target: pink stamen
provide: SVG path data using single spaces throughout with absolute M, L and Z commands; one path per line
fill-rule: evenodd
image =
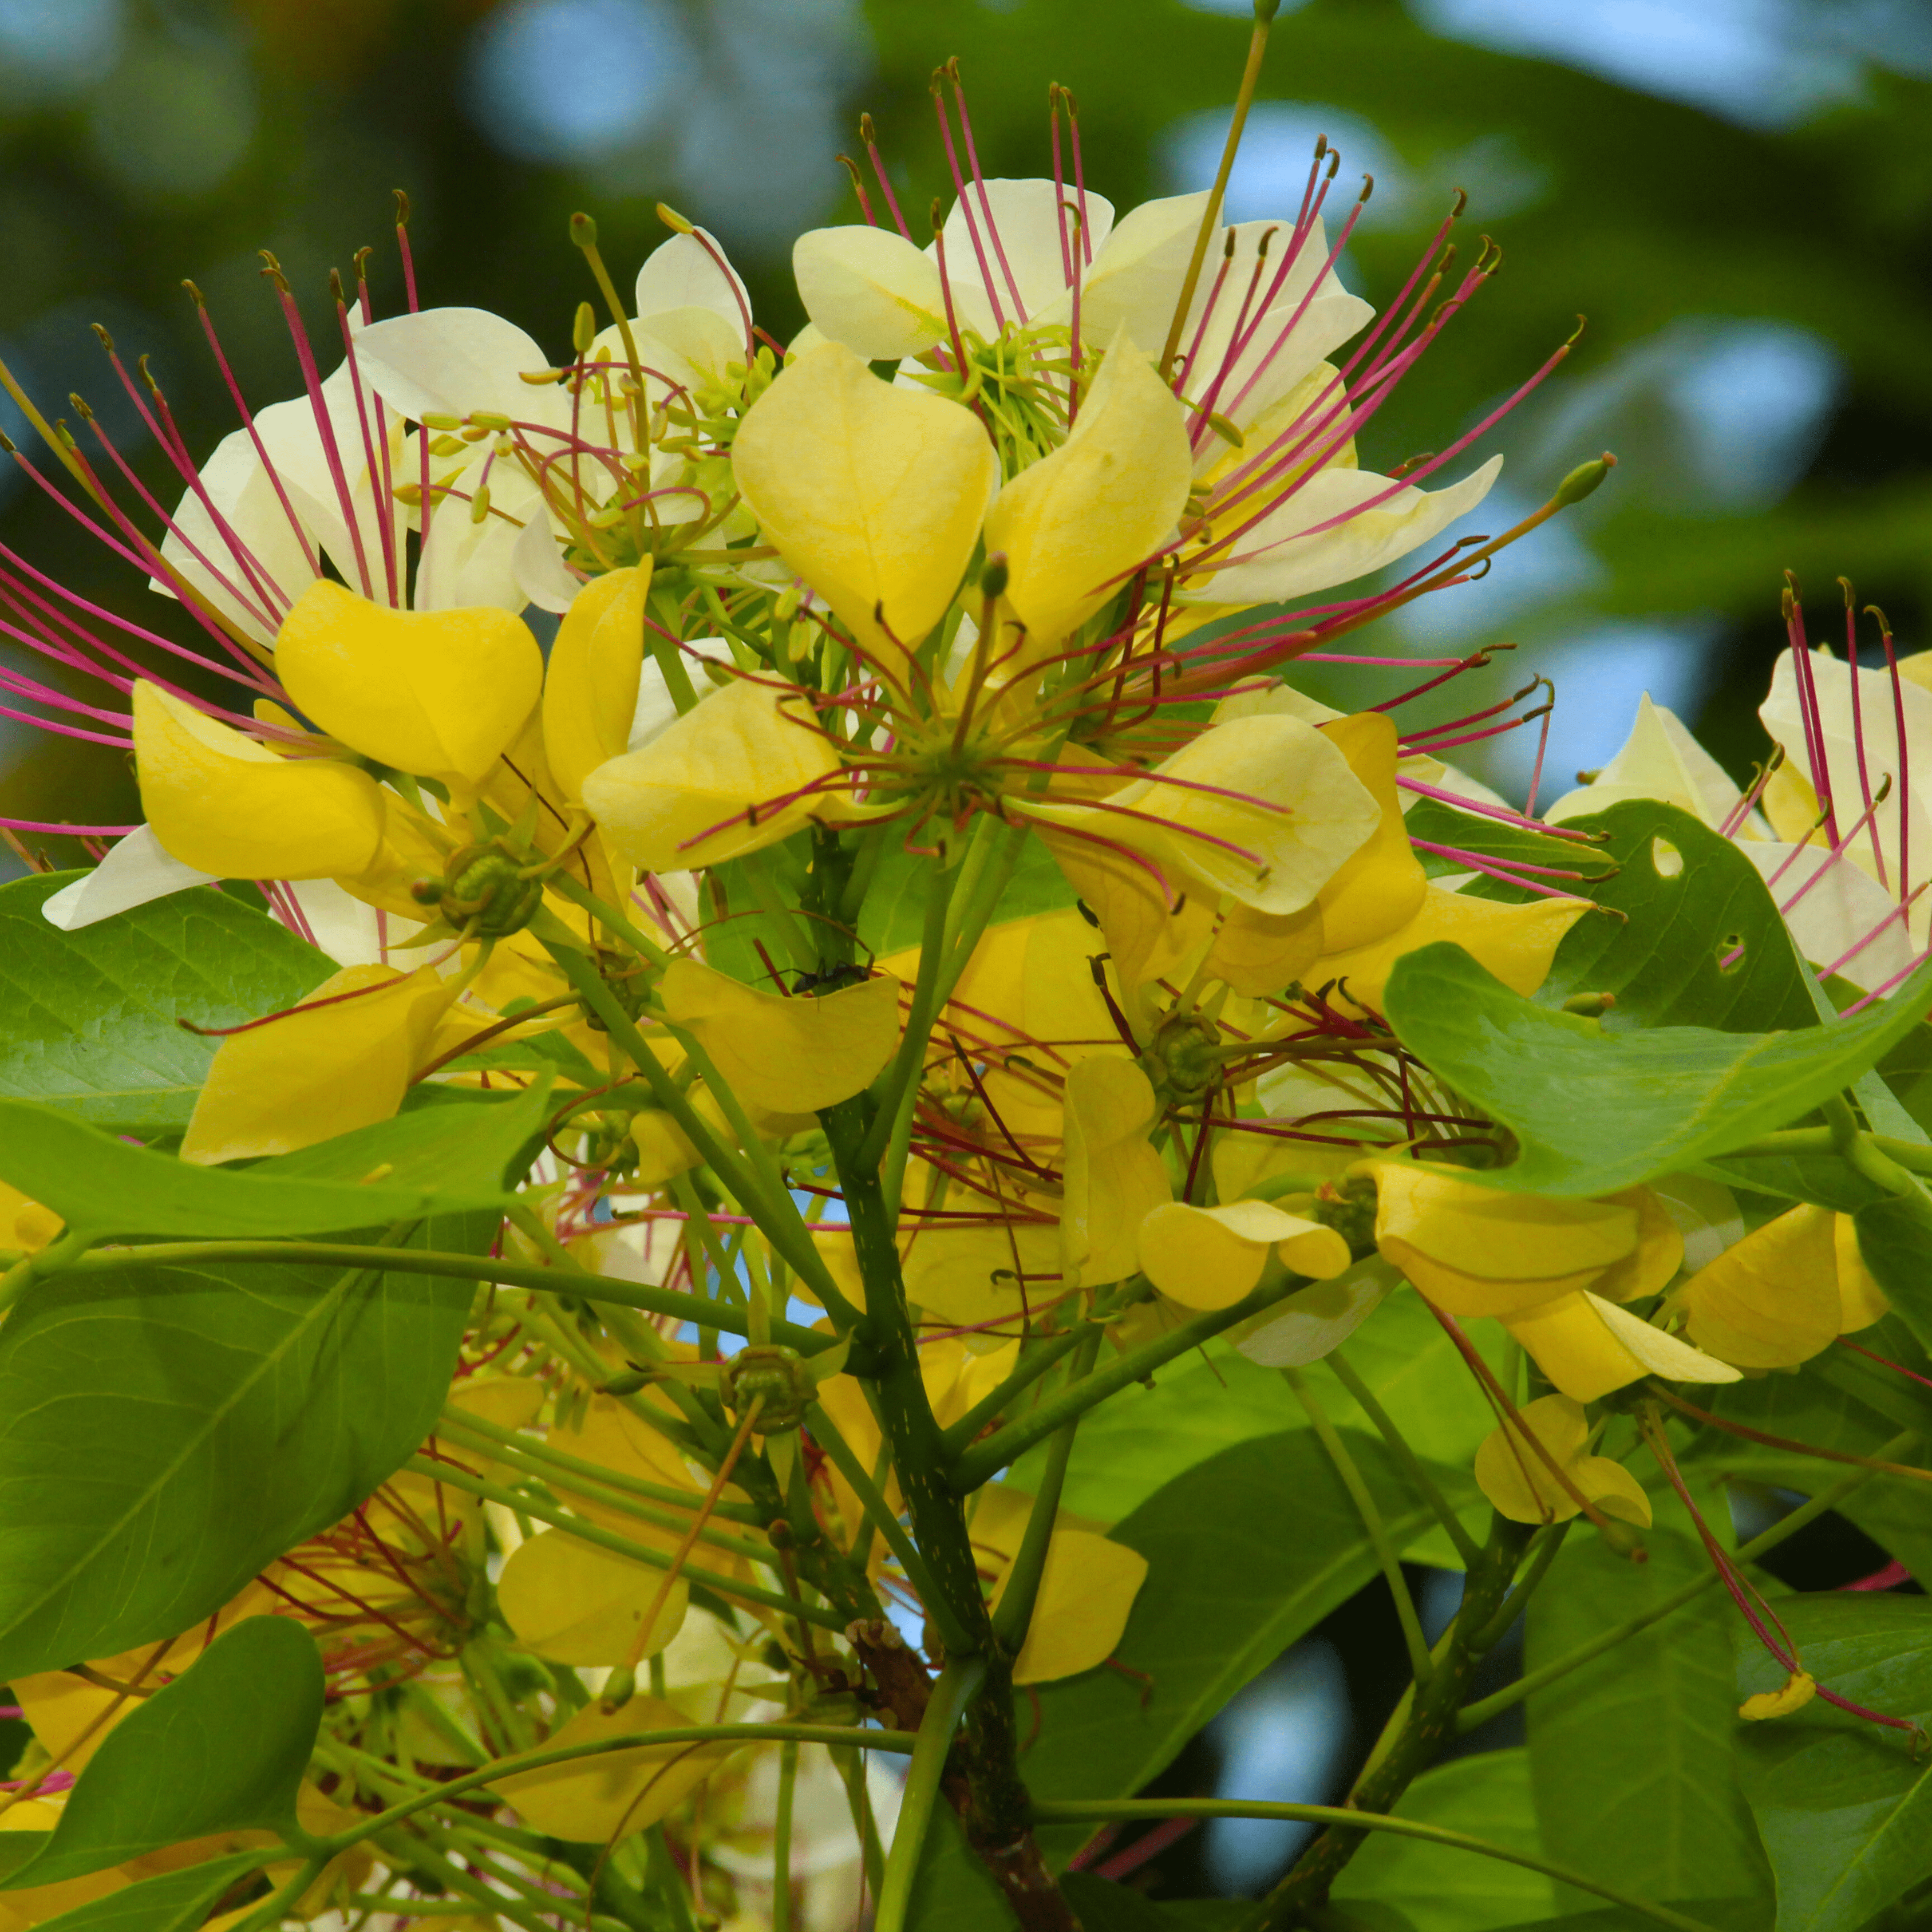
M 1006 326 L 1004 312 L 957 158 L 949 114 L 942 92 L 935 86 L 933 98 L 950 172 L 956 189 L 956 205 L 962 212 L 980 272 L 982 284 L 988 298 L 996 332 L 1003 332 Z
M 124 837 L 140 828 L 132 825 L 106 826 L 81 826 L 0 818 L 0 826 L 13 831 L 50 836 L 116 838 Z

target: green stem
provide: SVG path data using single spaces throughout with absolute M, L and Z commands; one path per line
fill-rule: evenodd
M 788 1740 L 780 1746 L 779 1770 L 775 1818 L 771 1932 L 791 1932 L 791 1839 L 799 1747 L 795 1741 Z
M 682 1515 L 670 1508 L 653 1508 L 620 1491 L 583 1478 L 571 1485 L 558 1483 L 559 1472 L 515 1450 L 484 1438 L 463 1444 L 548 1484 L 567 1488 L 572 1494 L 581 1493 L 586 1500 L 680 1535 L 690 1531 L 693 1516 L 704 1499 L 696 1490 L 688 1492 Z M 699 1541 L 753 1563 L 769 1564 L 773 1558 L 770 1546 L 707 1526 L 698 1531 Z M 463 1442 L 461 1432 L 449 1426 L 446 1415 L 438 1432 L 448 1438 Z
M 1472 1730 L 1693 1601 L 1708 1589 L 1717 1587 L 1722 1580 L 1714 1570 L 1689 1582 L 1657 1604 L 1521 1677 L 1502 1690 L 1468 1707 L 1460 1715 L 1458 1734 Z M 1742 1566 L 1756 1560 L 1873 1479 L 1878 1472 L 1862 1468 L 1810 1499 L 1734 1552 L 1733 1560 Z M 1905 1431 L 1896 1436 L 1879 1452 L 1882 1457 L 1890 1460 L 1910 1450 L 1919 1440 L 1916 1432 Z
M 1429 1646 L 1399 1557 L 1367 1484 L 1333 1423 L 1307 1386 L 1306 1378 L 1293 1366 L 1284 1366 L 1280 1372 L 1306 1412 L 1316 1434 L 1348 1492 L 1369 1538 L 1391 1594 L 1407 1651 L 1412 1674 L 1418 1687 L 1426 1685 L 1434 1672 Z
M 571 1516 L 524 1492 L 514 1492 L 442 1462 L 412 1456 L 404 1466 L 410 1472 L 496 1502 L 521 1514 L 549 1524 L 578 1540 L 662 1571 L 671 1568 L 672 1556 L 665 1550 L 632 1541 L 580 1517 Z M 779 1593 L 686 1563 L 682 1573 L 689 1580 L 721 1594 L 842 1632 L 846 1621 L 832 1611 L 806 1604 Z
M 1205 1798 L 1154 1798 L 1101 1801 L 1036 1801 L 1035 1814 L 1040 1823 L 1096 1822 L 1115 1820 L 1163 1820 L 1178 1817 L 1261 1818 L 1314 1823 L 1333 1828 L 1386 1832 L 1510 1863 L 1589 1892 L 1680 1932 L 1714 1932 L 1708 1925 L 1663 1906 L 1633 1897 L 1576 1872 L 1533 1855 L 1495 1845 L 1445 1828 L 1397 1817 L 1365 1814 L 1340 1807 Z
M 68 1232 L 38 1251 L 25 1254 L 0 1276 L 0 1313 L 10 1309 L 37 1279 L 68 1270 L 80 1264 L 96 1236 L 83 1232 Z
M 903 1035 L 892 1061 L 874 1086 L 878 1111 L 854 1157 L 856 1165 L 868 1172 L 878 1170 L 896 1136 L 902 1115 L 908 1119 L 915 1101 L 937 1001 L 935 998 L 944 961 L 943 945 L 947 908 L 959 875 L 943 868 L 937 860 L 928 860 L 919 964 Z
M 1021 1364 L 995 1388 L 942 1432 L 941 1443 L 949 1456 L 958 1456 L 969 1447 L 987 1422 L 1001 1413 L 1016 1396 L 1044 1375 L 1088 1333 L 1099 1333 L 1099 1324 L 1080 1322 L 1060 1334 L 1044 1338 L 1028 1350 Z
M 264 1928 L 279 1924 L 314 1882 L 328 1862 L 326 1857 L 310 1856 L 299 1870 L 234 1928 L 232 1932 L 264 1932 Z
M 70 1271 L 85 1277 L 142 1267 L 186 1267 L 224 1262 L 326 1264 L 452 1277 L 594 1299 L 745 1335 L 748 1318 L 742 1309 L 677 1292 L 505 1258 L 421 1250 L 298 1240 L 211 1241 L 152 1244 L 95 1252 L 74 1264 Z M 836 1345 L 836 1338 L 790 1322 L 773 1322 L 772 1338 L 809 1355 Z
M 610 1492 L 674 1506 L 686 1513 L 666 1526 L 682 1530 L 701 1499 L 695 1492 L 654 1484 L 556 1450 L 549 1442 L 506 1429 L 470 1412 L 446 1408 L 438 1424 L 439 1434 L 472 1438 L 472 1446 L 486 1447 L 493 1455 L 500 1448 L 514 1450 L 520 1461 L 536 1466 L 536 1472 L 554 1484 L 554 1472 L 594 1481 Z M 764 1520 L 753 1506 L 720 1502 L 712 1506 L 712 1516 L 754 1527 L 762 1527 Z
M 1054 1525 L 1079 1420 L 1077 1413 L 1062 1425 L 1050 1441 L 1041 1481 L 1023 1535 L 992 1617 L 994 1636 L 1008 1652 L 1017 1657 L 1023 1648 L 1048 1556 Z M 1090 1371 L 1101 1339 L 1097 1329 L 1086 1335 L 1073 1365 L 1070 1386 L 1076 1386 Z
M 952 1465 L 952 1485 L 961 1494 L 976 1489 L 1036 1442 L 1051 1435 L 1065 1422 L 1210 1338 L 1270 1306 L 1306 1284 L 1295 1276 L 1264 1285 L 1228 1308 L 1208 1312 L 1119 1357 L 1075 1386 L 1063 1390 L 959 1456 Z
M 930 1613 L 948 1651 L 970 1651 L 976 1640 L 953 1615 L 923 1559 L 872 1477 L 820 1406 L 814 1403 L 808 1412 L 807 1422 L 814 1442 L 822 1448 L 855 1494 L 869 1522 L 884 1538 Z
M 634 922 L 566 872 L 559 872 L 548 880 L 548 886 L 587 911 L 654 964 L 662 966 L 668 963 L 670 957 L 661 943 L 650 938 Z
M 879 1897 L 873 1932 L 905 1932 L 918 1864 L 956 1730 L 986 1672 L 983 1659 L 970 1656 L 949 1661 L 935 1684 L 918 1732 Z
M 1466 1570 L 1474 1562 L 1480 1553 L 1480 1546 L 1462 1522 L 1434 1480 L 1368 1384 L 1345 1360 L 1340 1349 L 1335 1349 L 1324 1359 L 1349 1394 L 1363 1410 L 1393 1454 L 1402 1465 L 1411 1480 L 1461 1555 Z

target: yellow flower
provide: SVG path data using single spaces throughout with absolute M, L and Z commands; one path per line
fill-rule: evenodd
M 326 758 L 283 758 L 258 740 L 224 724 L 146 680 L 136 681 L 133 694 L 134 739 L 143 807 L 154 836 L 168 854 L 183 864 L 218 878 L 306 879 L 358 874 L 375 861 L 383 838 L 385 810 L 382 793 L 366 772 Z
M 1169 539 L 1187 497 L 1193 464 L 1183 412 L 1143 353 L 1122 332 L 1109 350 L 1066 442 L 1006 484 L 985 520 L 986 550 L 1008 560 L 1007 603 L 1028 633 L 1028 656 L 1036 656 L 1068 635 L 1115 593 L 1127 576 Z
M 1318 1280 L 1333 1279 L 1352 1264 L 1348 1243 L 1337 1231 L 1258 1200 L 1243 1200 L 1207 1209 L 1175 1202 L 1156 1207 L 1142 1220 L 1136 1235 L 1141 1268 L 1161 1294 L 1191 1310 L 1226 1308 L 1250 1292 L 1260 1280 L 1271 1250 L 1291 1271 Z
M 1670 1297 L 1670 1312 L 1684 1315 L 1684 1334 L 1697 1346 L 1741 1368 L 1762 1369 L 1793 1366 L 1822 1352 L 1838 1336 L 1881 1318 L 1888 1305 L 1859 1257 L 1852 1218 L 1813 1204 L 1801 1204 L 1748 1233 L 1693 1276 Z
M 511 1553 L 497 1582 L 497 1606 L 519 1642 L 539 1657 L 578 1667 L 614 1666 L 658 1653 L 678 1634 L 688 1607 L 688 1586 L 681 1575 L 671 1582 L 648 1636 L 639 1642 L 642 1622 L 663 1587 L 663 1572 L 584 1542 L 558 1528 L 532 1536 Z M 673 1556 L 682 1540 L 680 1534 L 635 1518 L 626 1519 L 622 1534 Z
M 793 359 L 745 417 L 733 444 L 734 479 L 767 538 L 878 663 L 891 668 L 935 626 L 952 602 L 999 482 L 998 460 L 983 428 L 968 410 L 922 389 L 883 383 L 849 348 L 826 342 Z
M 804 693 L 745 678 L 712 692 L 650 744 L 595 767 L 581 781 L 584 802 L 618 849 L 643 872 L 671 872 L 715 865 L 778 842 L 840 801 L 825 785 L 842 770 L 837 751 L 817 728 Z
M 1558 1199 L 1501 1191 L 1462 1179 L 1454 1168 L 1391 1162 L 1367 1163 L 1377 1185 L 1376 1240 L 1379 1249 L 1430 1299 L 1452 1314 L 1466 1316 L 1510 1315 L 1582 1288 L 1623 1300 L 1659 1292 L 1681 1265 L 1682 1241 L 1667 1213 L 1648 1189 L 1630 1189 L 1600 1201 Z
M 202 1164 L 292 1151 L 394 1116 L 452 992 L 431 967 L 404 974 L 386 965 L 347 968 L 326 980 L 289 1012 L 256 1023 L 225 1039 L 214 1055 L 179 1150 L 183 1160 Z
M 1107 1537 L 1099 1525 L 1058 1511 L 1026 1640 L 1014 1668 L 1014 1682 L 1020 1685 L 1050 1682 L 1096 1667 L 1112 1655 L 1124 1632 L 1133 1602 L 1149 1569 L 1145 1557 Z M 981 1492 L 969 1528 L 981 1572 L 993 1578 L 992 1602 L 998 1606 L 1035 1504 L 1022 1492 L 994 1484 Z
M 1745 1699 L 1738 1708 L 1738 1717 L 1750 1721 L 1765 1721 L 1786 1716 L 1808 1704 L 1816 1694 L 1816 1683 L 1810 1674 L 1801 1670 L 1789 1674 L 1786 1683 L 1774 1691 L 1756 1694 Z
M 37 1252 L 53 1239 L 64 1225 L 57 1214 L 4 1182 L 0 1182 L 0 1246 L 27 1253 Z
M 1097 1056 L 1078 1062 L 1066 1081 L 1063 1206 L 1060 1226 L 1063 1285 L 1091 1287 L 1124 1280 L 1140 1266 L 1136 1232 L 1146 1216 L 1172 1198 L 1166 1165 L 1147 1138 L 1158 1110 L 1152 1085 L 1138 1064 L 1124 1058 Z
M 1723 1382 L 1738 1379 L 1738 1371 L 1616 1306 L 1617 1302 L 1658 1293 L 1682 1264 L 1682 1237 L 1649 1189 L 1629 1189 L 1600 1201 L 1558 1200 L 1485 1188 L 1443 1168 L 1382 1161 L 1364 1164 L 1378 1184 L 1376 1240 L 1380 1250 L 1432 1302 L 1454 1316 L 1498 1316 L 1562 1394 L 1585 1402 L 1652 1373 L 1672 1380 Z
M 1634 1475 L 1614 1460 L 1587 1453 L 1589 1426 L 1581 1404 L 1567 1395 L 1555 1394 L 1530 1402 L 1490 1434 L 1476 1451 L 1474 1468 L 1478 1484 L 1496 1510 L 1514 1520 L 1526 1522 L 1562 1522 L 1576 1515 L 1582 1507 L 1570 1488 L 1600 1513 L 1648 1528 L 1652 1520 L 1649 1498 Z M 1542 1444 L 1570 1486 L 1566 1490 L 1524 1436 L 1526 1431 Z
M 648 562 L 639 568 L 616 570 L 593 580 L 578 592 L 562 620 L 548 658 L 542 698 L 542 741 L 551 773 L 563 799 L 580 800 L 584 781 L 592 771 L 624 752 L 637 703 L 644 650 L 644 624 L 652 571 Z
M 886 975 L 821 995 L 784 997 L 754 988 L 693 960 L 678 958 L 665 970 L 659 993 L 668 1018 L 689 1030 L 712 1060 L 730 1090 L 742 1101 L 771 1114 L 810 1115 L 860 1092 L 882 1070 L 898 1044 L 898 982 Z
M 302 596 L 284 620 L 277 640 L 275 670 L 296 705 L 322 730 L 377 763 L 470 787 L 478 784 L 529 718 L 539 698 L 543 674 L 542 654 L 526 626 L 504 610 L 487 606 L 413 613 L 388 609 L 328 580 L 319 580 Z

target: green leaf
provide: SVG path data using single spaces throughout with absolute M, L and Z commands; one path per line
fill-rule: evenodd
M 1733 1774 L 1732 1609 L 1720 1592 L 1711 1592 L 1556 1682 L 1528 1700 L 1529 1760 L 1544 1851 L 1550 1858 L 1636 1896 L 1664 1899 L 1701 1891 L 1727 1895 L 1770 1894 L 1771 1881 Z M 1532 1670 L 1588 1642 L 1708 1572 L 1706 1556 L 1688 1537 L 1659 1528 L 1646 1536 L 1649 1560 L 1640 1564 L 1613 1553 L 1597 1535 L 1576 1528 L 1529 1604 L 1525 1668 Z M 1588 1895 L 1570 1891 L 1556 1902 L 1581 1907 Z
M 1771 1900 L 1761 1898 L 1702 1899 L 1664 1900 L 1672 1910 L 1711 1928 L 1711 1932 L 1772 1932 L 1775 1909 Z M 1658 1922 L 1654 1918 L 1628 1908 L 1612 1908 L 1566 1914 L 1516 1928 L 1517 1932 L 1656 1932 Z
M 192 1932 L 202 1923 L 212 1907 L 238 1882 L 278 1855 L 271 1850 L 238 1852 L 143 1880 L 39 1923 L 51 1932 Z
M 237 1169 L 200 1166 L 136 1146 L 41 1104 L 0 1100 L 0 1178 L 62 1216 L 70 1230 L 94 1238 L 266 1238 L 323 1233 L 381 1221 L 406 1220 L 501 1202 L 506 1166 L 542 1124 L 548 1089 L 531 1088 L 508 1105 L 434 1108 L 374 1124 L 315 1147 Z
M 1786 1032 L 1743 1034 L 1678 1025 L 1613 1033 L 1599 1022 L 1522 999 L 1456 945 L 1438 943 L 1403 956 L 1396 964 L 1386 992 L 1386 1016 L 1403 1043 L 1451 1087 L 1515 1132 L 1521 1151 L 1510 1166 L 1471 1176 L 1484 1184 L 1568 1197 L 1606 1193 L 1732 1150 L 1800 1118 L 1852 1082 L 1920 1020 L 1932 1000 L 1932 962 L 1922 966 L 1891 998 L 1852 1018 Z
M 1599 883 L 1607 879 L 1612 862 L 1601 844 L 1555 837 L 1513 822 L 1480 816 L 1424 796 L 1408 806 L 1403 820 L 1411 838 L 1420 847 L 1442 846 L 1505 863 L 1583 873 L 1586 879 L 1544 881 L 1594 897 Z M 1462 890 L 1480 896 L 1515 903 L 1537 896 L 1523 889 L 1480 874 Z M 1432 879 L 1466 874 L 1472 869 L 1463 860 L 1419 848 L 1417 854 L 1426 874 Z
M 1850 1932 L 1932 1873 L 1932 1762 L 1916 1757 L 1909 1738 L 1816 1700 L 1787 1718 L 1743 1726 L 1738 1742 L 1740 1778 L 1778 1880 L 1778 1932 Z M 1932 1715 L 1932 1600 L 1888 1594 L 1836 1593 L 1780 1599 L 1778 1608 L 1808 1670 L 1832 1691 L 1868 1708 L 1922 1722 Z M 1739 1697 L 1778 1688 L 1785 1674 L 1746 1630 L 1738 1632 L 1736 1688 Z
M 1924 1202 L 1916 1204 L 1888 1195 L 1882 1199 L 1859 1208 L 1853 1216 L 1860 1253 L 1870 1273 L 1892 1301 L 1897 1316 L 1922 1346 L 1932 1348 L 1932 1230 L 1926 1226 Z
M 1040 1735 L 1020 1762 L 1028 1787 L 1040 1798 L 1100 1798 L 1137 1792 L 1242 1685 L 1377 1574 L 1376 1559 L 1354 1507 L 1312 1430 L 1304 1428 L 1240 1442 L 1178 1477 L 1112 1529 L 1112 1539 L 1143 1553 L 1150 1566 L 1114 1656 L 1131 1676 L 1104 1666 L 1040 1688 Z M 1352 1430 L 1346 1439 L 1398 1544 L 1417 1536 L 1430 1520 L 1380 1443 Z M 1064 1858 L 1087 1834 L 1072 1826 L 1047 1834 Z
M 190 1839 L 249 1828 L 282 1832 L 295 1826 L 296 1798 L 320 1724 L 325 1688 L 322 1659 L 313 1636 L 290 1618 L 263 1615 L 244 1619 L 222 1634 L 185 1674 L 146 1698 L 108 1733 L 68 1798 L 57 1826 L 40 1855 L 6 1879 L 8 1891 L 74 1879 Z
M 170 1637 L 209 1615 L 275 1556 L 351 1511 L 428 1436 L 445 1398 L 474 1289 L 467 1282 L 305 1265 L 132 1268 L 91 1278 L 70 1274 L 36 1282 L 0 1326 L 0 1681 Z M 500 1224 L 494 1213 L 426 1222 L 420 1244 L 483 1253 Z
M 64 873 L 21 879 L 0 886 L 0 1096 L 42 1101 L 106 1130 L 141 1134 L 185 1126 L 218 1041 L 187 1032 L 177 1021 L 208 1028 L 230 1027 L 292 1005 L 336 970 L 332 960 L 260 911 L 214 890 L 183 891 L 69 934 L 49 925 L 40 910 L 45 899 L 82 874 Z
M 1372 1833 L 1337 1880 L 1334 1895 L 1342 1904 L 1368 1899 L 1395 1906 L 1418 1932 L 1484 1932 L 1526 1923 L 1549 1915 L 1556 1904 L 1553 1882 L 1543 1875 L 1506 1862 L 1385 1832 Z M 1476 1754 L 1432 1768 L 1414 1781 L 1394 1809 L 1396 1816 L 1463 1832 L 1499 1846 L 1534 1856 L 1545 1855 L 1532 1800 L 1532 1768 L 1527 1750 L 1515 1748 Z
M 932 1816 L 906 1922 L 920 1932 L 1017 1932 L 1018 1923 L 995 1880 L 968 1849 L 956 1814 L 942 1802 Z
M 1128 1887 L 1096 1876 L 1088 1871 L 1068 1871 L 1060 1877 L 1060 1889 L 1083 1927 L 1105 1928 L 1106 1932 L 1178 1932 L 1184 1922 L 1162 1906 Z
M 1238 1442 L 1307 1427 L 1307 1414 L 1276 1370 L 1263 1368 L 1218 1340 L 1157 1371 L 1154 1388 L 1126 1390 L 1082 1418 L 1066 1478 L 1062 1507 L 1105 1522 L 1119 1521 L 1183 1473 Z M 1476 1447 L 1495 1426 L 1495 1418 L 1463 1361 L 1418 1296 L 1403 1287 L 1390 1297 L 1346 1345 L 1347 1360 L 1401 1425 L 1412 1446 L 1453 1497 L 1476 1496 L 1467 1469 Z M 1373 1434 L 1372 1424 L 1324 1362 L 1304 1370 L 1323 1407 L 1339 1426 Z M 1036 1488 L 1046 1453 L 1043 1444 L 1020 1459 L 1010 1479 L 1020 1487 Z M 1474 1340 L 1495 1352 L 1500 1366 L 1506 1338 L 1486 1325 Z
M 881 956 L 918 946 L 923 928 L 925 878 L 923 860 L 904 850 L 904 840 L 889 836 L 889 843 L 875 872 L 859 917 L 859 934 L 862 944 Z M 1076 896 L 1046 848 L 1036 836 L 1030 833 L 1022 845 L 1022 855 L 999 900 L 994 923 L 1001 923 L 1073 905 Z
M 1614 878 L 1582 890 L 1594 903 L 1622 916 L 1582 918 L 1564 938 L 1537 1000 L 1554 1007 L 1578 992 L 1610 992 L 1616 1001 L 1602 1022 L 1606 1034 L 1658 1026 L 1694 1025 L 1732 1032 L 1762 1032 L 1815 1026 L 1818 1016 L 1799 960 L 1772 894 L 1754 866 L 1736 846 L 1679 808 L 1653 800 L 1630 800 L 1572 823 L 1574 829 L 1606 833 L 1599 852 L 1617 868 Z

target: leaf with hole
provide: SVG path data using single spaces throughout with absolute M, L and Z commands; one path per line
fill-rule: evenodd
M 1480 1184 L 1562 1196 L 1602 1195 L 1732 1150 L 1802 1118 L 1858 1078 L 1932 1007 L 1932 962 L 1922 965 L 1894 995 L 1856 1016 L 1792 1031 L 1751 1034 L 1675 1024 L 1613 1032 L 1600 1022 L 1520 998 L 1458 946 L 1440 942 L 1402 957 L 1390 976 L 1385 1002 L 1388 1019 L 1402 1042 L 1444 1082 L 1514 1134 L 1520 1150 L 1510 1166 L 1471 1174 Z

